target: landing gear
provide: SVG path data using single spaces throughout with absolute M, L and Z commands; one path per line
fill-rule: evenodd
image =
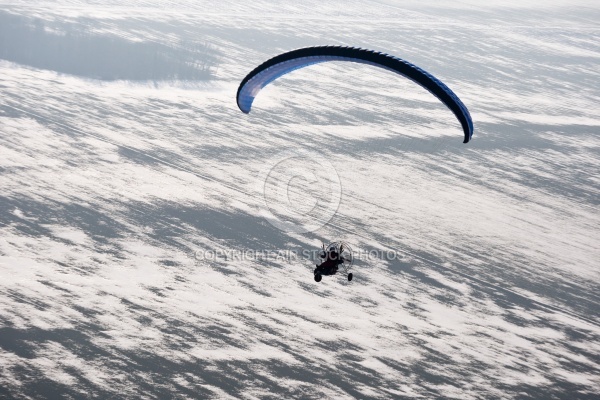
M 322 278 L 321 274 L 316 273 L 314 276 L 314 280 L 317 282 L 320 282 Z
M 352 273 L 348 273 L 348 281 L 352 281 L 353 277 L 353 274 Z

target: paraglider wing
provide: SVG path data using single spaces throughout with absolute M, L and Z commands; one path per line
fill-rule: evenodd
M 424 70 L 402 59 L 387 54 L 359 48 L 332 46 L 320 46 L 294 50 L 277 56 L 265 62 L 253 70 L 242 80 L 237 93 L 237 105 L 245 114 L 250 112 L 254 99 L 262 88 L 283 75 L 298 69 L 314 64 L 331 61 L 348 61 L 372 65 L 389 70 L 413 80 L 433 94 L 453 112 L 461 124 L 464 132 L 464 143 L 469 142 L 473 134 L 473 123 L 468 110 L 459 98 L 442 82 Z

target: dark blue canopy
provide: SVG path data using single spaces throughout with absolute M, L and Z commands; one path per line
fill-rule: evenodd
M 298 49 L 282 54 L 270 59 L 253 70 L 242 80 L 237 93 L 237 103 L 241 111 L 249 114 L 254 99 L 262 88 L 279 77 L 292 71 L 314 64 L 331 61 L 348 61 L 372 65 L 389 70 L 413 80 L 433 94 L 453 112 L 461 124 L 464 132 L 464 143 L 469 142 L 473 134 L 473 123 L 468 110 L 459 98 L 442 82 L 424 70 L 404 60 L 387 54 L 359 48 L 332 46 L 320 46 Z

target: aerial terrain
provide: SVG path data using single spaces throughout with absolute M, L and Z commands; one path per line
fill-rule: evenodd
M 600 7 L 592 2 L 493 2 L 481 9 L 478 2 L 356 1 L 193 1 L 176 2 L 58 1 L 0 1 L 0 398 L 313 398 L 598 399 L 600 386 Z M 394 54 L 426 70 L 446 83 L 469 108 L 476 129 L 471 142 L 464 144 L 460 123 L 440 101 L 415 83 L 369 65 L 341 62 L 322 63 L 287 74 L 263 89 L 247 115 L 236 105 L 236 92 L 243 77 L 267 59 L 292 49 L 324 45 L 354 46 Z M 351 283 L 342 274 L 314 282 L 315 250 L 336 239 L 350 244 L 356 254 Z

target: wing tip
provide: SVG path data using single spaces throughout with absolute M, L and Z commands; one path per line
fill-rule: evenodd
M 239 110 L 246 114 L 249 114 L 251 110 L 251 107 L 243 107 L 239 102 L 237 104 L 239 109 L 241 109 Z
M 465 134 L 465 138 L 464 139 L 463 144 L 469 143 L 472 140 L 473 132 L 468 132 L 470 133 Z

